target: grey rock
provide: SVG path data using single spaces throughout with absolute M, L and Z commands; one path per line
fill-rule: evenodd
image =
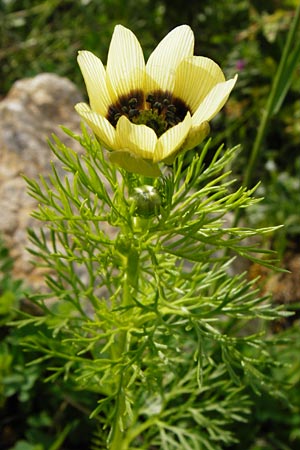
M 74 105 L 82 99 L 80 92 L 74 84 L 69 80 L 50 73 L 44 73 L 31 78 L 18 81 L 13 85 L 9 93 L 0 103 L 0 232 L 9 248 L 15 263 L 15 276 L 25 279 L 30 286 L 37 287 L 42 283 L 39 270 L 33 267 L 29 261 L 31 257 L 26 249 L 28 245 L 27 228 L 36 225 L 30 215 L 36 204 L 35 200 L 28 196 L 26 184 L 22 177 L 22 173 L 31 178 L 38 178 L 39 174 L 48 175 L 53 156 L 47 142 L 53 132 L 67 145 L 71 146 L 75 150 L 81 150 L 77 144 L 61 130 L 60 125 L 63 125 L 76 133 L 80 131 L 80 118 L 74 110 Z

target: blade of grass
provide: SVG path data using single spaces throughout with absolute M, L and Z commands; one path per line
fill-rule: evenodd
M 251 181 L 254 169 L 258 159 L 259 155 L 269 122 L 271 117 L 278 112 L 290 86 L 295 69 L 300 58 L 300 41 L 297 42 L 297 33 L 299 28 L 300 18 L 300 2 L 299 4 L 289 31 L 285 45 L 279 65 L 273 81 L 270 93 L 262 117 L 251 153 L 249 163 L 246 169 L 243 184 L 247 187 Z
M 248 186 L 251 182 L 252 176 L 260 155 L 263 143 L 271 117 L 278 112 L 290 87 L 293 78 L 294 72 L 300 59 L 300 39 L 297 40 L 297 34 L 299 30 L 300 18 L 300 2 L 297 8 L 290 28 L 287 37 L 283 52 L 276 73 L 274 77 L 269 96 L 267 100 L 266 107 L 263 111 L 262 117 L 250 156 L 249 162 L 246 168 L 243 181 L 243 186 Z M 241 210 L 237 210 L 234 221 L 233 226 L 237 226 L 238 223 L 241 216 Z

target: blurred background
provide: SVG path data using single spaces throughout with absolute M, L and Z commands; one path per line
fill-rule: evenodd
M 49 72 L 68 78 L 77 86 L 83 97 L 87 94 L 76 59 L 78 49 L 90 50 L 106 62 L 107 53 L 114 26 L 120 23 L 132 30 L 140 40 L 146 59 L 160 40 L 175 26 L 185 23 L 190 25 L 195 35 L 195 54 L 211 58 L 221 66 L 227 78 L 239 74 L 238 82 L 226 106 L 212 122 L 213 147 L 217 148 L 223 141 L 227 147 L 241 144 L 241 150 L 232 167 L 233 177 L 251 187 L 260 180 L 256 195 L 265 199 L 240 219 L 248 225 L 256 227 L 285 224 L 284 228 L 273 233 L 265 244 L 278 252 L 282 264 L 291 271 L 293 279 L 276 279 L 274 299 L 285 303 L 296 314 L 292 320 L 278 325 L 275 332 L 292 335 L 295 343 L 289 354 L 280 355 L 283 362 L 293 360 L 295 365 L 280 369 L 274 376 L 291 383 L 290 400 L 293 404 L 293 413 L 278 399 L 257 397 L 252 393 L 254 408 L 249 422 L 236 431 L 242 443 L 229 448 L 236 450 L 284 450 L 300 448 L 300 338 L 298 316 L 300 297 L 300 151 L 300 81 L 299 22 L 292 37 L 290 33 L 295 20 L 299 0 L 220 0 L 187 1 L 183 0 L 103 0 L 0 0 L 0 102 L 5 99 L 14 83 L 18 80 Z M 88 419 L 82 419 L 89 398 L 76 397 L 69 386 L 73 401 L 59 384 L 41 385 L 38 380 L 43 368 L 26 368 L 26 359 L 18 346 L 23 336 L 10 332 L 7 324 L 12 315 L 0 306 L 1 321 L 0 390 L 1 424 L 0 449 L 29 450 L 90 448 L 87 440 L 93 426 Z M 0 244 L 0 301 L 9 292 L 17 298 L 22 298 L 21 280 L 14 280 L 11 271 L 14 263 L 4 243 Z M 274 88 L 279 66 L 282 70 L 281 77 Z M 39 398 L 42 391 L 44 405 L 40 404 Z M 54 420 L 49 411 L 58 413 Z M 252 157 L 251 171 L 247 170 Z M 258 267 L 250 269 L 257 274 Z M 262 117 L 266 119 L 262 130 Z M 66 407 L 71 403 L 73 408 Z

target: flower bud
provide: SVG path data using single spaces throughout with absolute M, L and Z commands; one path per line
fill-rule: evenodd
M 150 217 L 159 214 L 161 203 L 161 198 L 159 193 L 153 186 L 145 185 L 140 187 L 134 188 L 132 196 L 131 195 L 130 200 L 134 206 L 133 211 L 134 215 L 144 217 Z

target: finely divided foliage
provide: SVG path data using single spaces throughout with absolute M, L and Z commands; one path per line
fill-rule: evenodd
M 81 390 L 92 391 L 97 394 L 98 405 L 89 413 L 100 425 L 99 448 L 119 449 L 222 449 L 236 440 L 230 429 L 230 423 L 246 420 L 249 406 L 244 387 L 275 390 L 264 370 L 274 364 L 268 348 L 275 343 L 263 337 L 264 323 L 283 314 L 262 297 L 244 274 L 231 274 L 232 255 L 237 254 L 255 259 L 263 250 L 242 243 L 246 238 L 272 231 L 272 229 L 226 228 L 226 215 L 238 208 L 244 208 L 252 204 L 251 193 L 244 188 L 234 191 L 229 175 L 225 169 L 238 151 L 219 149 L 209 164 L 205 162 L 210 143 L 185 168 L 183 155 L 179 155 L 171 170 L 164 168 L 164 176 L 156 178 L 150 190 L 143 187 L 143 177 L 121 170 L 119 174 L 107 160 L 98 141 L 83 128 L 83 136 L 70 135 L 83 145 L 84 155 L 77 154 L 54 137 L 53 151 L 63 165 L 66 177 L 59 176 L 55 165 L 50 179 L 28 180 L 29 192 L 40 202 L 34 216 L 44 224 L 40 232 L 30 230 L 30 238 L 34 246 L 31 251 L 47 269 L 46 278 L 49 292 L 32 297 L 44 314 L 38 317 L 27 317 L 19 324 L 30 328 L 24 343 L 49 361 L 50 380 L 71 380 Z M 162 201 L 153 203 L 153 189 Z

